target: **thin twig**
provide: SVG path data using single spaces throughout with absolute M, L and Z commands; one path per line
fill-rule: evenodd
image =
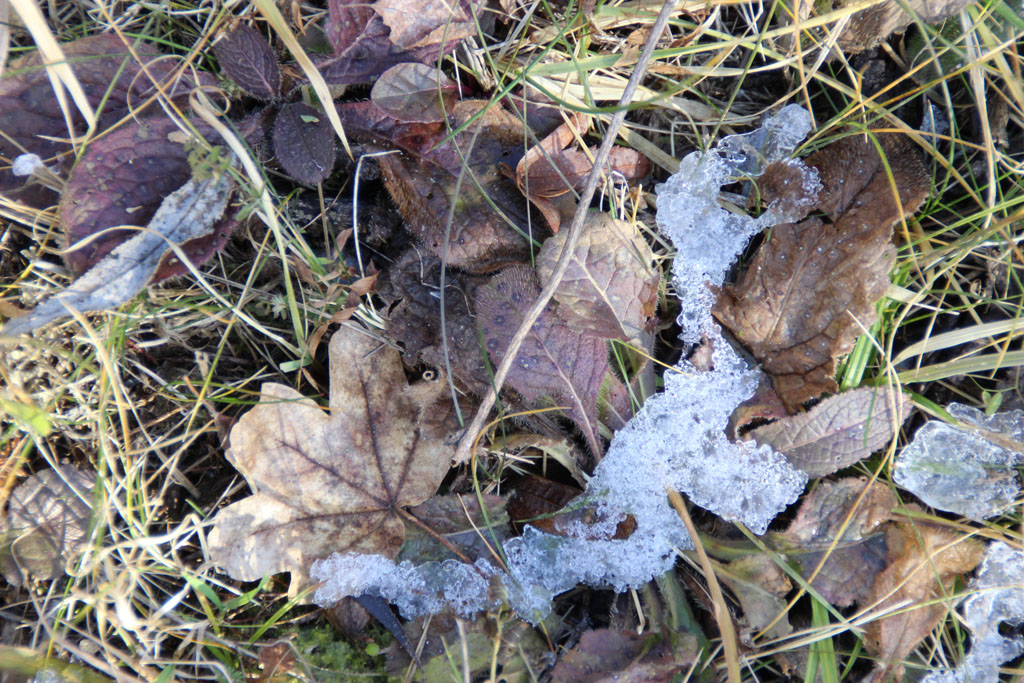
M 472 421 L 460 441 L 453 459 L 457 465 L 470 460 L 473 447 L 484 425 L 523 342 L 563 279 L 581 234 L 587 213 L 618 133 L 627 113 L 634 94 L 645 73 L 656 46 L 666 26 L 676 4 L 674 0 L 665 0 L 634 70 L 620 98 L 618 109 L 611 119 L 601 146 L 595 156 L 593 165 L 569 229 L 569 234 L 551 278 L 524 318 L 512 339 L 505 355 L 494 376 L 494 390 L 485 395 Z

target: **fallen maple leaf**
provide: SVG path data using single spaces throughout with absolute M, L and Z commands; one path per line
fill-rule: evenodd
M 833 481 L 821 481 L 802 501 L 797 516 L 784 532 L 768 535 L 772 545 L 794 561 L 805 578 L 809 578 L 828 552 L 828 556 L 810 585 L 835 606 L 844 607 L 863 602 L 870 593 L 876 577 L 886 566 L 886 543 L 882 525 L 888 522 L 898 502 L 893 492 L 887 487 L 877 482 L 871 482 L 865 477 L 852 477 Z
M 183 100 L 197 83 L 191 77 L 175 75 L 176 64 L 146 43 L 134 42 L 130 51 L 121 37 L 112 32 L 76 40 L 61 46 L 75 75 L 91 105 L 98 110 L 97 130 L 103 130 L 126 116 L 141 117 L 146 114 L 141 105 L 158 92 L 177 101 Z M 8 65 L 0 81 L 0 155 L 7 162 L 24 152 L 36 154 L 60 173 L 69 169 L 75 160 L 72 147 L 67 141 L 69 132 L 62 108 L 55 95 L 38 53 L 33 53 Z M 39 187 L 23 187 L 24 179 L 13 175 L 9 166 L 0 167 L 0 192 L 42 208 L 53 202 L 54 194 Z M 74 136 L 84 135 L 88 126 L 73 107 L 71 117 Z M 213 78 L 201 73 L 198 77 L 200 85 L 212 85 Z M 137 62 L 131 50 L 143 61 Z
M 231 432 L 228 459 L 246 478 L 254 494 L 219 511 L 209 538 L 209 557 L 237 580 L 251 580 L 284 571 L 292 573 L 291 595 L 307 584 L 310 563 L 333 553 L 372 553 L 394 558 L 405 537 L 403 508 L 421 504 L 434 494 L 449 468 L 450 448 L 444 443 L 449 405 L 444 382 L 409 387 L 398 352 L 355 328 L 341 327 L 331 339 L 329 353 L 331 369 L 330 414 L 288 386 L 264 384 L 259 405 L 241 418 Z
M 813 477 L 822 477 L 849 466 L 867 457 L 891 441 L 901 423 L 897 424 L 888 393 L 868 386 L 827 398 L 807 412 L 788 416 L 753 430 L 750 434 L 758 444 L 767 444 L 787 457 L 791 464 Z M 900 393 L 895 413 L 905 420 L 913 404 L 909 397 Z
M 572 329 L 606 338 L 637 342 L 640 347 L 647 347 L 638 341 L 648 333 L 648 325 L 655 313 L 660 275 L 653 265 L 654 255 L 646 241 L 639 236 L 631 225 L 602 212 L 591 212 L 586 216 L 584 228 L 565 274 L 554 294 L 560 313 Z M 565 230 L 546 240 L 537 259 L 537 272 L 543 285 L 548 283 L 569 234 Z
M 546 397 L 565 404 L 569 409 L 568 414 L 581 430 L 594 456 L 599 458 L 603 452 L 597 424 L 597 398 L 608 371 L 606 342 L 597 336 L 576 333 L 549 307 L 541 315 L 524 341 L 508 374 L 507 383 L 530 402 Z M 486 348 L 496 364 L 501 362 L 509 343 L 540 291 L 534 271 L 527 266 L 514 266 L 501 272 L 477 290 L 476 309 Z
M 834 378 L 836 358 L 850 351 L 862 330 L 870 327 L 876 318 L 875 304 L 885 293 L 896 251 L 891 243 L 891 227 L 898 219 L 915 211 L 929 193 L 929 178 L 915 149 L 900 135 L 877 135 L 892 177 L 872 140 L 856 134 L 824 148 L 807 159 L 807 164 L 818 170 L 823 189 L 814 204 L 833 217 L 830 225 L 817 218 L 775 226 L 737 284 L 724 287 L 714 310 L 715 316 L 756 356 L 790 413 L 804 401 L 838 389 Z M 798 187 L 793 197 L 781 196 L 778 201 L 805 206 Z M 900 203 L 895 202 L 894 189 L 899 193 Z
M 950 595 L 957 577 L 974 569 L 984 557 L 985 546 L 977 539 L 968 537 L 962 531 L 923 524 L 899 523 L 888 528 L 887 535 L 889 565 L 875 580 L 870 598 L 882 610 L 889 606 L 907 602 L 912 604 L 894 614 L 870 622 L 866 627 L 865 642 L 869 651 L 878 657 L 873 682 L 901 680 L 903 668 L 901 662 L 935 627 L 950 607 L 941 600 Z

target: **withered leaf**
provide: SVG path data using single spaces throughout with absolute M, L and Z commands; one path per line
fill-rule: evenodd
M 736 596 L 742 607 L 747 630 L 758 632 L 775 623 L 765 634 L 769 638 L 783 637 L 792 633 L 793 629 L 787 616 L 777 617 L 786 609 L 785 595 L 793 588 L 790 580 L 782 570 L 771 558 L 764 554 L 755 554 L 738 559 L 716 568 L 716 575 Z
M 446 236 L 448 264 L 475 272 L 489 272 L 508 264 L 525 260 L 529 257 L 529 204 L 516 187 L 514 181 L 502 175 L 501 164 L 515 164 L 523 154 L 524 128 L 517 117 L 484 101 L 463 101 L 456 104 L 447 122 L 451 129 L 458 129 L 479 114 L 477 119 L 447 141 L 444 124 L 404 124 L 384 114 L 371 103 L 351 103 L 338 106 L 346 132 L 357 140 L 387 148 L 396 146 L 409 154 L 380 157 L 380 164 L 387 188 L 396 202 L 410 232 L 438 256 L 444 253 Z M 453 201 L 456 207 L 450 227 L 448 219 Z M 454 192 L 461 174 L 462 179 L 458 195 Z
M 407 526 L 405 541 L 395 562 L 408 560 L 418 564 L 456 559 L 472 563 L 481 558 L 493 562 L 502 543 L 511 536 L 505 498 L 483 493 L 480 499 L 471 494 L 463 495 L 433 496 L 424 503 L 409 509 L 410 514 L 429 528 L 429 532 L 417 525 Z M 446 543 L 463 555 L 458 557 Z
M 390 30 L 390 39 L 398 48 L 411 49 L 450 44 L 476 34 L 476 25 L 474 13 L 480 3 L 475 0 L 456 0 L 452 2 L 440 2 L 436 0 L 376 0 L 373 5 L 375 11 Z
M 422 362 L 438 369 L 444 375 L 446 366 L 440 314 L 440 260 L 431 253 L 418 249 L 409 249 L 382 276 L 377 288 L 378 295 L 390 306 L 386 331 L 389 338 L 403 347 L 405 360 L 411 364 Z M 454 379 L 469 392 L 479 395 L 489 390 L 491 376 L 480 340 L 475 316 L 470 311 L 477 287 L 484 278 L 448 269 L 445 280 L 445 332 L 447 336 L 448 358 Z
M 54 193 L 34 188 L 22 188 L 25 179 L 13 176 L 8 165 L 15 157 L 24 152 L 37 154 L 50 166 L 62 172 L 69 168 L 74 160 L 71 145 L 62 141 L 69 137 L 66 121 L 38 53 L 33 53 L 12 63 L 0 78 L 0 132 L 0 191 L 37 206 L 45 206 L 55 201 Z M 115 33 L 105 33 L 63 44 L 62 48 L 91 105 L 97 109 L 99 131 L 127 116 L 140 117 L 145 115 L 144 103 L 159 90 L 177 100 L 184 99 L 195 85 L 191 77 L 175 74 L 176 64 L 145 43 L 136 43 L 133 48 L 144 64 L 137 63 L 124 42 Z M 88 126 L 73 106 L 71 116 L 75 136 L 82 136 Z M 203 74 L 199 76 L 203 84 L 213 84 L 213 78 Z
M 439 381 L 422 395 L 406 379 L 398 353 L 354 328 L 343 327 L 331 338 L 329 355 L 331 368 L 330 415 L 288 386 L 264 384 L 259 405 L 244 415 L 232 430 L 227 457 L 245 476 L 254 494 L 219 511 L 209 538 L 210 558 L 238 580 L 253 580 L 275 572 L 292 572 L 292 594 L 307 582 L 307 570 L 313 561 L 335 552 L 375 553 L 394 558 L 405 537 L 402 508 L 421 504 L 433 495 L 448 469 L 451 449 L 444 444 L 448 401 L 435 401 L 447 388 Z
M 902 216 L 912 213 L 926 198 L 930 184 L 917 151 L 900 135 L 877 136 L 892 172 L 892 182 L 873 142 L 858 134 L 832 144 L 808 158 L 807 163 L 819 171 L 823 188 L 815 205 L 833 217 L 830 225 L 817 218 L 776 226 L 737 284 L 723 288 L 713 313 L 758 359 L 790 413 L 804 401 L 838 389 L 834 378 L 836 358 L 850 351 L 862 328 L 870 326 L 876 318 L 875 302 L 884 294 L 896 252 L 891 242 L 891 227 Z M 895 202 L 893 180 L 901 202 Z
M 57 578 L 64 573 L 66 563 L 80 554 L 85 549 L 92 511 L 92 498 L 96 475 L 69 465 L 62 465 L 56 470 L 48 469 L 37 472 L 13 489 L 10 496 L 9 507 L 0 538 L 0 571 L 10 584 L 20 587 L 31 578 L 42 580 Z
M 695 637 L 688 635 L 678 638 L 677 642 L 670 642 L 654 634 L 639 635 L 630 631 L 606 629 L 597 629 L 584 633 L 575 647 L 562 656 L 551 672 L 551 683 L 602 683 L 614 681 L 625 681 L 637 683 L 674 680 L 676 676 L 690 668 L 697 656 L 697 645 Z
M 588 533 L 587 527 L 604 522 L 608 519 L 594 504 L 586 501 L 578 501 L 581 505 L 568 505 L 583 493 L 580 489 L 533 475 L 529 475 L 514 485 L 514 492 L 508 503 L 508 512 L 511 520 L 520 530 L 525 523 L 551 534 L 565 536 L 580 536 L 597 539 L 609 537 L 604 531 Z M 622 540 L 629 537 L 636 528 L 636 521 L 632 516 L 628 516 L 617 524 L 613 538 Z
M 655 314 L 660 276 L 654 266 L 654 257 L 650 247 L 631 225 L 602 212 L 590 212 L 565 275 L 554 295 L 560 306 L 559 311 L 573 329 L 606 338 L 628 341 L 642 338 Z M 554 270 L 567 238 L 567 230 L 546 239 L 537 260 L 537 271 L 542 283 L 546 284 Z
M 170 251 L 169 244 L 180 245 L 196 239 L 205 239 L 214 235 L 218 225 L 233 224 L 233 218 L 222 219 L 235 186 L 228 172 L 222 172 L 203 178 L 194 178 L 167 196 L 151 219 L 145 231 L 135 231 L 134 236 L 121 243 L 61 293 L 47 300 L 23 316 L 13 319 L 0 329 L 0 334 L 13 336 L 27 333 L 49 322 L 71 316 L 71 311 L 86 312 L 115 308 L 133 298 L 160 274 L 161 268 L 183 267 L 173 255 L 174 265 L 166 259 Z
M 791 464 L 813 477 L 822 477 L 849 466 L 867 457 L 890 442 L 913 405 L 909 397 L 901 393 L 895 399 L 899 404 L 893 407 L 889 392 L 869 387 L 864 387 L 842 393 L 828 398 L 804 413 L 788 416 L 753 430 L 750 435 L 761 445 L 767 444 L 787 457 Z M 900 416 L 901 422 L 897 424 L 896 415 Z
M 148 224 L 166 197 L 187 183 L 192 175 L 188 150 L 178 137 L 183 134 L 170 118 L 160 117 L 131 122 L 92 141 L 72 171 L 57 211 L 64 230 L 65 247 L 69 249 L 81 241 L 86 242 L 64 254 L 65 263 L 75 273 L 81 273 L 96 264 L 120 243 L 137 235 L 136 230 L 107 230 L 118 226 Z M 193 263 L 202 264 L 224 245 L 235 223 L 226 219 L 216 225 L 213 234 L 187 241 L 182 247 Z M 165 263 L 153 278 L 153 282 L 186 272 L 184 265 Z M 211 130 L 201 125 L 198 132 L 209 137 Z
M 888 521 L 898 501 L 889 488 L 877 482 L 871 483 L 864 477 L 852 477 L 833 481 L 822 480 L 803 500 L 796 517 L 785 532 L 769 535 L 772 544 L 798 564 L 801 575 L 808 579 L 831 547 L 832 549 L 821 569 L 811 582 L 811 586 L 833 605 L 844 607 L 863 602 L 870 594 L 875 578 L 886 566 L 886 542 L 882 525 Z
M 328 0 L 329 15 L 324 29 L 335 52 L 334 56 L 317 65 L 328 84 L 343 85 L 370 82 L 389 68 L 404 62 L 436 63 L 442 54 L 450 52 L 461 39 L 474 34 L 473 8 L 478 4 L 476 0 L 458 0 L 454 3 L 444 3 L 431 0 L 416 2 L 367 2 L 363 0 Z M 447 21 L 454 11 L 455 24 Z
M 457 85 L 435 67 L 417 63 L 403 63 L 390 68 L 380 76 L 371 89 L 371 100 L 377 107 L 390 116 L 401 122 L 442 122 L 453 108 L 458 96 Z
M 508 383 L 528 401 L 549 398 L 569 408 L 568 414 L 581 430 L 595 457 L 599 457 L 603 452 L 597 426 L 596 407 L 599 392 L 608 369 L 605 341 L 597 336 L 576 333 L 549 308 L 543 312 L 522 345 L 508 375 Z M 488 353 L 496 363 L 500 363 L 506 352 L 510 340 L 522 322 L 526 313 L 539 294 L 540 290 L 533 270 L 524 266 L 514 266 L 501 272 L 477 290 L 476 309 Z
M 950 595 L 957 577 L 974 569 L 984 557 L 985 545 L 955 529 L 920 524 L 898 523 L 887 528 L 888 566 L 876 579 L 869 600 L 879 601 L 878 610 L 906 601 L 913 604 L 900 612 L 869 622 L 866 628 L 865 640 L 868 650 L 879 658 L 873 681 L 885 681 L 902 678 L 902 661 L 932 630 L 950 608 L 940 600 Z
M 861 10 L 849 16 L 848 21 L 838 40 L 839 47 L 848 52 L 857 52 L 873 48 L 886 39 L 893 33 L 903 32 L 918 18 L 925 24 L 935 24 L 955 15 L 970 3 L 970 0 L 909 0 L 905 2 L 893 0 L 886 1 Z M 851 3 L 847 2 L 838 3 L 843 6 Z
M 222 70 L 240 87 L 256 98 L 264 100 L 271 100 L 280 96 L 281 76 L 279 64 L 272 47 L 259 31 L 245 24 L 239 24 L 217 42 L 213 48 Z
M 278 161 L 287 173 L 301 182 L 313 185 L 321 182 L 329 176 L 333 169 L 335 160 L 334 143 L 334 133 L 330 123 L 323 112 L 301 102 L 295 102 L 282 107 L 276 119 L 273 131 L 274 150 Z

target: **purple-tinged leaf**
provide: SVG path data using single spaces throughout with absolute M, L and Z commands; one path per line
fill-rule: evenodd
M 246 24 L 240 24 L 215 44 L 214 50 L 222 70 L 240 87 L 256 98 L 264 100 L 271 100 L 280 96 L 281 74 L 277 58 L 271 46 L 260 32 Z
M 597 426 L 597 402 L 601 386 L 608 371 L 606 342 L 601 338 L 576 332 L 548 308 L 543 312 L 522 345 L 508 375 L 508 383 L 528 401 L 549 398 L 569 407 L 569 415 L 579 427 L 596 457 L 603 452 Z M 503 271 L 477 290 L 476 309 L 487 350 L 496 364 L 502 361 L 509 343 L 540 291 L 533 269 L 523 266 L 514 266 Z
M 158 91 L 152 79 L 156 79 L 161 92 L 175 99 L 185 98 L 195 85 L 193 79 L 176 74 L 176 64 L 148 45 L 137 43 L 133 49 L 146 68 L 136 62 L 127 45 L 117 35 L 108 33 L 80 39 L 61 46 L 91 105 L 98 110 L 98 130 L 102 130 L 126 116 L 141 117 L 145 115 L 143 105 Z M 74 161 L 71 145 L 63 141 L 69 134 L 66 121 L 37 52 L 11 63 L 0 80 L 0 156 L 12 160 L 23 152 L 35 153 L 59 173 L 67 171 Z M 13 175 L 5 162 L 0 162 L 0 192 L 39 207 L 54 203 L 56 195 L 37 186 L 24 187 L 25 179 Z M 84 120 L 73 108 L 71 115 L 74 135 L 83 135 L 88 128 Z M 201 84 L 213 84 L 213 79 L 206 74 L 200 74 Z
M 283 107 L 278 115 L 274 128 L 273 137 L 275 153 L 280 164 L 288 174 L 301 182 L 313 185 L 321 182 L 328 177 L 333 169 L 335 159 L 333 130 L 324 113 L 303 103 L 292 103 Z

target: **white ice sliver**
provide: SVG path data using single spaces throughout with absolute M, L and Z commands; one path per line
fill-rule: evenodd
M 679 318 L 684 342 L 704 341 L 712 347 L 712 369 L 703 373 L 685 361 L 665 373 L 665 391 L 649 398 L 636 416 L 616 434 L 582 497 L 597 509 L 603 528 L 587 527 L 575 539 L 549 535 L 528 526 L 524 534 L 503 544 L 507 573 L 482 559 L 473 567 L 452 561 L 415 567 L 382 559 L 362 560 L 355 556 L 333 556 L 312 566 L 311 575 L 324 583 L 315 599 L 324 606 L 346 595 L 376 594 L 397 605 L 408 619 L 437 609 L 446 602 L 462 613 L 493 607 L 495 596 L 485 588 L 491 583 L 502 583 L 506 599 L 522 616 L 536 621 L 549 611 L 552 597 L 580 583 L 624 589 L 639 586 L 672 567 L 678 549 L 694 547 L 665 493 L 670 489 L 684 492 L 695 503 L 728 520 L 745 523 L 754 533 L 764 533 L 772 519 L 801 494 L 808 477 L 767 446 L 730 442 L 724 434 L 730 414 L 756 389 L 757 375 L 722 336 L 710 313 L 716 297 L 709 287 L 721 285 L 731 265 L 753 235 L 770 226 L 799 218 L 774 205 L 758 218 L 732 213 L 718 205 L 722 186 L 758 176 L 769 163 L 786 160 L 811 129 L 810 115 L 800 107 L 790 104 L 752 133 L 727 137 L 708 153 L 694 152 L 682 160 L 679 172 L 658 188 L 658 226 L 676 248 L 672 275 L 682 311 Z M 625 540 L 594 540 L 596 532 L 611 538 L 617 525 L 628 513 L 636 520 L 636 530 Z M 816 172 L 797 161 L 787 161 L 800 170 L 807 193 L 813 196 L 820 187 Z

